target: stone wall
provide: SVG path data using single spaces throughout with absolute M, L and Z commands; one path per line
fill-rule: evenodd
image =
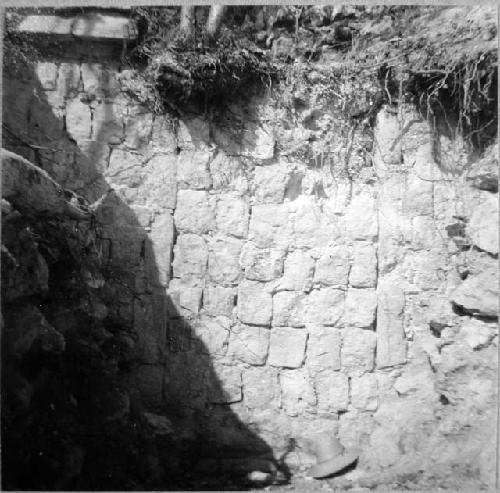
M 148 410 L 179 424 L 182 439 L 194 438 L 201 430 L 222 448 L 245 448 L 245 433 L 229 424 L 223 410 L 230 410 L 297 474 L 314 461 L 313 440 L 318 434 L 337 433 L 344 445 L 362 448 L 357 468 L 345 477 L 370 484 L 412 481 L 451 487 L 494 483 L 497 389 L 498 200 L 496 147 L 480 158 L 464 154 L 459 141 L 440 137 L 438 156 L 434 133 L 412 108 L 383 108 L 377 117 L 371 163 L 353 177 L 302 161 L 280 150 L 311 138 L 311 120 L 328 117 L 327 109 L 304 108 L 288 122 L 273 95 L 251 97 L 231 107 L 231 117 L 215 121 L 196 113 L 185 114 L 176 126 L 167 117 L 155 116 L 120 89 L 131 73 L 98 59 L 82 62 L 44 60 L 36 66 L 38 98 L 31 82 L 7 81 L 4 91 L 4 120 L 18 136 L 44 145 L 42 150 L 11 142 L 13 149 L 34 159 L 64 186 L 76 191 L 92 201 L 109 249 L 108 305 L 113 316 L 137 334 L 136 365 L 129 375 L 129 385 L 139 390 Z M 40 96 L 52 110 L 51 126 L 39 105 Z

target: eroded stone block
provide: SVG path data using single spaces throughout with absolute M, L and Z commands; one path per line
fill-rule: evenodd
M 230 285 L 234 283 L 239 279 L 241 272 L 239 261 L 242 245 L 242 241 L 232 238 L 216 238 L 211 241 L 209 245 L 209 255 L 208 268 L 209 276 L 211 281 L 225 285 Z
M 317 402 L 312 383 L 310 380 L 307 370 L 303 369 L 297 369 L 295 370 L 285 370 L 280 373 L 281 399 L 281 405 L 287 415 L 294 416 L 298 416 L 308 413 L 314 413 Z
M 268 355 L 269 345 L 270 330 L 266 327 L 248 326 L 240 325 L 232 328 L 229 344 L 229 355 L 233 358 L 248 364 L 257 366 L 265 364 Z
M 181 231 L 199 234 L 207 233 L 215 228 L 215 217 L 212 205 L 209 201 L 209 196 L 206 191 L 184 190 L 179 190 L 177 196 L 177 207 L 174 216 L 176 228 Z
M 211 178 L 208 169 L 208 165 L 211 155 L 209 152 L 193 151 L 184 151 L 179 154 L 177 162 L 177 175 L 179 188 L 187 188 L 195 190 L 206 190 L 210 188 L 211 184 Z
M 314 385 L 316 392 L 318 404 L 318 412 L 333 413 L 346 410 L 349 403 L 349 391 L 348 378 L 344 373 L 325 371 L 316 374 L 314 378 Z
M 260 410 L 277 406 L 278 401 L 280 394 L 280 390 L 277 370 L 269 367 L 251 367 L 243 370 L 243 376 L 244 402 L 247 407 Z
M 349 282 L 352 287 L 360 288 L 363 287 L 375 287 L 377 282 L 377 262 L 375 246 L 369 243 L 359 242 L 354 242 L 353 247 L 353 259 L 351 269 L 349 275 Z
M 225 194 L 218 197 L 216 209 L 216 219 L 217 229 L 221 232 L 239 238 L 245 238 L 248 232 L 249 214 L 249 206 L 246 200 L 230 194 Z
M 246 279 L 261 281 L 270 281 L 277 278 L 282 274 L 285 254 L 286 250 L 282 248 L 268 248 L 262 249 L 257 247 L 251 243 L 246 243 L 243 249 L 241 257 L 241 264 L 245 272 Z
M 374 332 L 356 328 L 348 328 L 343 331 L 343 343 L 341 353 L 341 360 L 342 368 L 352 375 L 359 375 L 373 370 L 374 366 L 375 349 L 377 345 L 377 338 Z
M 238 304 L 237 302 L 238 318 L 244 323 L 254 325 L 267 326 L 270 324 L 272 315 L 272 298 L 271 294 L 265 291 L 263 283 L 248 281 L 244 281 L 239 285 L 238 292 Z
M 234 307 L 235 295 L 235 291 L 233 288 L 229 288 L 217 286 L 210 286 L 205 288 L 203 294 L 203 307 L 206 312 L 211 315 L 221 315 L 231 317 Z
M 305 321 L 309 323 L 328 326 L 337 326 L 343 324 L 344 306 L 344 291 L 330 287 L 317 290 L 313 290 L 308 296 L 306 300 Z
M 254 183 L 255 189 L 255 197 L 257 202 L 264 203 L 283 203 L 284 195 L 288 180 L 286 166 L 282 164 L 276 164 L 269 166 L 257 166 L 255 169 Z
M 175 277 L 181 278 L 185 281 L 190 281 L 196 284 L 201 282 L 205 275 L 207 270 L 208 254 L 208 250 L 205 240 L 199 236 L 192 234 L 184 234 L 179 237 L 174 248 L 173 272 Z
M 377 306 L 377 294 L 375 289 L 367 288 L 363 289 L 349 288 L 346 295 L 345 306 L 345 317 L 346 325 L 363 328 L 371 328 L 374 324 Z
M 295 251 L 288 254 L 284 263 L 284 273 L 283 277 L 279 282 L 279 289 L 283 290 L 308 292 L 311 288 L 315 262 L 308 253 L 300 251 Z
M 376 376 L 372 373 L 367 373 L 365 374 L 351 378 L 351 402 L 354 407 L 360 410 L 367 411 L 375 411 L 378 406 L 378 384 Z
M 309 337 L 307 347 L 307 354 L 306 365 L 310 372 L 314 373 L 322 371 L 340 370 L 341 366 L 341 334 L 340 330 L 329 327 L 313 326 L 308 329 Z
M 339 246 L 328 247 L 317 261 L 316 266 L 314 281 L 326 286 L 338 285 L 343 286 L 347 285 L 349 270 L 349 260 L 347 248 L 343 245 L 337 245 Z
M 298 329 L 278 327 L 271 330 L 270 346 L 268 363 L 272 366 L 288 368 L 299 368 L 304 361 L 308 332 Z
M 279 292 L 274 295 L 273 300 L 273 316 L 272 325 L 275 326 L 304 327 L 305 296 L 302 294 L 294 292 Z

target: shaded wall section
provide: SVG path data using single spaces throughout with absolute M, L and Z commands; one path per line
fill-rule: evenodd
M 231 403 L 242 401 L 241 376 L 234 374 L 230 386 L 219 378 L 229 372 L 225 365 L 214 366 L 213 355 L 192 320 L 182 314 L 167 291 L 175 233 L 172 215 L 177 191 L 174 173 L 167 158 L 175 149 L 144 151 L 143 145 L 149 138 L 144 129 L 153 117 L 122 94 L 116 79 L 119 67 L 92 46 L 82 53 L 89 59 L 99 57 L 99 63 L 82 63 L 69 59 L 39 61 L 35 71 L 26 70 L 19 74 L 4 73 L 3 145 L 17 154 L 4 154 L 5 169 L 24 170 L 4 183 L 2 273 L 2 307 L 5 339 L 3 358 L 3 484 L 7 489 L 177 489 L 189 486 L 208 488 L 240 487 L 246 473 L 256 470 L 270 472 L 273 479 L 286 477 L 286 467 L 278 462 L 269 446 L 232 410 Z M 132 188 L 148 178 L 142 189 L 144 201 L 132 205 L 118 178 L 138 164 L 138 176 L 128 183 Z M 85 212 L 81 217 L 65 213 L 75 206 Z

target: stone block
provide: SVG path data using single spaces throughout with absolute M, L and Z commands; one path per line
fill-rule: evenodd
M 325 371 L 316 374 L 314 378 L 314 387 L 316 392 L 318 408 L 318 412 L 323 413 L 335 413 L 347 410 L 349 402 L 349 389 L 348 378 L 344 373 Z
M 319 325 L 332 326 L 338 326 L 343 323 L 344 307 L 344 292 L 338 289 L 329 287 L 317 290 L 313 290 L 308 296 L 306 300 L 305 318 L 305 322 Z
M 325 249 L 316 264 L 316 268 L 314 278 L 314 282 L 316 282 L 326 286 L 346 286 L 348 281 L 349 267 L 349 260 L 347 248 L 343 245 L 337 245 Z
M 496 327 L 475 319 L 471 318 L 463 323 L 460 329 L 460 335 L 469 346 L 474 350 L 486 347 L 493 339 L 497 333 Z
M 208 170 L 208 166 L 211 156 L 210 152 L 198 151 L 188 151 L 180 152 L 177 162 L 177 174 L 178 184 L 180 188 L 187 188 L 195 190 L 208 190 L 211 186 L 211 178 Z
M 167 212 L 155 217 L 151 227 L 145 253 L 146 257 L 146 262 L 151 266 L 152 270 L 150 273 L 150 281 L 154 284 L 167 287 L 170 279 L 170 275 L 174 237 L 174 228 L 173 219 L 170 213 Z
M 177 196 L 177 207 L 174 214 L 175 224 L 178 230 L 188 232 L 199 234 L 207 233 L 215 228 L 215 217 L 212 205 L 209 200 L 209 196 L 206 191 L 183 190 L 179 190 Z
M 349 328 L 344 330 L 343 335 L 343 343 L 341 351 L 341 359 L 342 369 L 346 370 L 351 375 L 359 375 L 373 370 L 374 366 L 375 349 L 377 345 L 377 338 L 374 332 L 356 328 Z
M 107 102 L 102 102 L 93 106 L 92 115 L 92 139 L 93 139 L 99 142 L 112 144 L 114 145 L 122 143 L 124 139 L 124 129 L 123 131 L 124 122 L 122 113 L 122 109 L 119 104 Z M 108 147 L 106 150 L 109 153 Z
M 406 346 L 405 335 L 403 327 L 403 315 L 405 303 L 405 298 L 403 290 L 396 285 L 385 282 L 379 283 L 377 293 L 378 297 L 377 318 L 377 368 L 381 368 L 393 366 L 401 364 L 406 361 Z
M 168 294 L 170 299 L 181 315 L 188 316 L 199 313 L 201 307 L 202 297 L 202 288 L 185 286 L 180 279 L 172 279 L 169 284 L 168 289 Z
M 39 82 L 42 88 L 47 91 L 51 91 L 56 89 L 57 79 L 57 75 L 58 69 L 56 64 L 52 62 L 42 62 L 38 61 L 35 66 L 35 71 Z
M 235 304 L 235 291 L 233 288 L 229 288 L 218 286 L 209 286 L 204 289 L 203 296 L 203 307 L 206 312 L 211 315 L 219 315 L 231 317 L 232 315 Z
M 138 187 L 141 184 L 145 174 L 142 163 L 142 156 L 137 153 L 128 151 L 123 149 L 116 148 L 113 149 L 109 158 L 109 165 L 104 174 L 105 178 L 115 185 L 123 185 L 127 187 L 134 188 Z
M 308 334 L 307 332 L 299 329 L 278 327 L 271 330 L 270 345 L 268 364 L 272 366 L 288 368 L 297 368 L 301 367 L 304 360 Z
M 377 263 L 376 250 L 375 246 L 369 243 L 359 242 L 354 242 L 352 254 L 353 257 L 351 269 L 349 275 L 349 284 L 353 287 L 358 288 L 371 287 L 375 287 L 377 283 Z
M 92 120 L 91 111 L 89 105 L 84 103 L 78 99 L 72 99 L 66 103 L 66 129 L 69 135 L 77 142 L 91 138 L 92 126 Z
M 160 149 L 164 152 L 169 154 L 174 153 L 177 146 L 174 125 L 168 116 L 155 115 L 153 123 L 152 132 L 151 143 L 153 147 Z M 175 160 L 177 163 L 177 155 Z
M 248 180 L 245 173 L 244 165 L 237 157 L 229 156 L 219 148 L 219 152 L 209 164 L 210 173 L 212 178 L 212 183 L 213 189 L 218 191 L 227 190 L 233 191 L 240 195 L 245 194 L 248 190 Z
M 239 238 L 246 238 L 248 233 L 249 215 L 249 207 L 248 202 L 244 199 L 231 194 L 225 194 L 218 197 L 216 209 L 216 221 L 217 229 L 221 232 Z
M 210 379 L 208 394 L 208 401 L 214 404 L 228 404 L 242 401 L 242 372 L 238 367 L 216 364 L 214 367 L 214 373 Z
M 143 148 L 149 144 L 151 138 L 153 121 L 153 115 L 144 108 L 140 107 L 138 108 L 131 108 L 127 117 L 125 120 L 125 143 L 128 148 L 135 149 Z
M 320 208 L 315 197 L 302 195 L 288 205 L 294 213 L 293 218 L 293 235 L 294 245 L 298 248 L 308 248 L 321 247 L 332 243 L 338 241 L 341 235 L 337 217 L 333 215 L 329 215 L 323 212 Z
M 234 238 L 223 238 L 220 237 L 210 240 L 209 247 L 209 252 L 208 269 L 209 277 L 212 282 L 227 285 L 231 285 L 238 281 L 241 275 L 241 270 L 239 262 L 242 245 L 242 241 Z
M 78 64 L 70 62 L 64 62 L 59 64 L 59 69 L 57 79 L 57 91 L 62 96 L 67 97 L 75 95 L 81 89 L 81 79 L 80 68 Z
M 229 354 L 232 358 L 254 366 L 264 365 L 266 361 L 269 349 L 270 330 L 266 327 L 248 326 L 240 325 L 232 328 L 229 344 Z
M 210 144 L 211 140 L 209 123 L 206 118 L 196 117 L 194 118 L 186 118 L 178 121 L 177 138 L 179 147 L 183 150 L 205 150 Z
M 144 179 L 139 191 L 140 201 L 154 209 L 162 208 L 175 209 L 177 198 L 177 184 L 176 180 L 177 172 L 177 164 L 175 156 L 171 154 L 156 154 L 147 162 L 144 169 L 145 173 Z M 189 204 L 184 204 L 185 208 L 189 209 Z
M 315 412 L 317 402 L 315 392 L 307 370 L 303 369 L 297 369 L 295 370 L 285 370 L 280 373 L 281 399 L 281 405 L 287 415 L 294 416 L 300 416 L 304 414 L 311 414 Z
M 405 191 L 402 198 L 403 209 L 403 213 L 409 217 L 424 215 L 432 215 L 434 206 L 433 199 L 433 183 L 429 181 L 423 180 L 413 173 L 409 173 L 406 179 L 405 187 Z
M 133 324 L 134 330 L 138 335 L 136 357 L 141 363 L 148 364 L 159 364 L 162 360 L 165 350 L 167 331 L 167 305 L 164 293 L 160 292 L 149 296 L 144 296 L 136 300 L 133 304 Z
M 371 328 L 375 321 L 377 306 L 377 294 L 375 289 L 369 288 L 360 289 L 354 288 L 349 288 L 346 295 L 345 308 L 345 317 L 346 325 L 363 328 Z
M 246 153 L 253 158 L 259 160 L 268 160 L 273 158 L 275 150 L 275 144 L 276 142 L 272 130 L 268 127 L 258 126 L 254 123 L 251 123 L 244 131 L 243 139 L 250 150 Z
M 251 218 L 250 219 L 249 232 L 249 240 L 255 243 L 258 248 L 266 248 L 274 246 L 283 247 L 289 246 L 290 238 L 290 227 L 288 221 L 288 211 L 284 205 L 266 204 L 252 206 Z
M 498 254 L 499 250 L 499 227 L 498 222 L 499 212 L 498 195 L 488 192 L 481 192 L 481 200 L 479 204 L 475 205 L 472 209 L 467 228 L 467 233 L 470 237 L 473 244 L 479 248 L 492 254 Z
M 192 324 L 192 331 L 195 338 L 195 344 L 199 352 L 210 356 L 211 358 L 216 357 L 221 357 L 226 354 L 230 333 L 230 320 L 225 317 L 212 317 L 202 316 Z
M 357 409 L 364 411 L 375 411 L 378 406 L 378 383 L 376 375 L 372 373 L 368 373 L 351 378 L 351 393 L 350 391 L 352 405 Z
M 352 198 L 351 202 L 348 207 L 346 212 L 345 219 L 347 226 L 347 236 L 353 240 L 376 240 L 378 233 L 378 220 L 375 199 L 370 191 L 363 191 Z
M 297 250 L 288 254 L 284 263 L 284 274 L 278 285 L 278 289 L 282 290 L 307 292 L 311 290 L 315 263 L 313 259 L 308 253 Z
M 470 314 L 478 316 L 491 317 L 498 317 L 498 268 L 493 266 L 487 268 L 482 272 L 470 275 L 452 292 L 450 298 L 452 302 L 466 310 Z
M 247 279 L 259 281 L 270 281 L 279 277 L 283 271 L 284 258 L 286 254 L 286 250 L 282 248 L 264 248 L 266 249 L 257 248 L 253 243 L 246 243 L 243 249 L 240 261 L 245 273 Z
M 273 313 L 272 326 L 304 327 L 304 321 L 305 295 L 294 292 L 279 292 L 274 295 L 273 300 Z
M 267 367 L 252 367 L 244 369 L 242 377 L 243 377 L 244 404 L 249 408 L 259 410 L 273 408 L 277 407 L 280 394 L 280 389 L 278 379 L 278 371 L 273 368 Z
M 196 286 L 201 282 L 205 275 L 207 270 L 208 256 L 208 249 L 204 239 L 199 236 L 191 234 L 184 234 L 179 236 L 176 244 L 174 250 L 173 273 L 175 277 L 195 283 Z
M 272 297 L 270 293 L 266 292 L 262 283 L 250 281 L 243 281 L 238 288 L 238 300 L 237 305 L 238 317 L 241 322 L 251 325 L 268 326 L 270 325 L 272 314 Z
M 257 166 L 255 169 L 254 181 L 255 193 L 255 198 L 258 203 L 276 203 L 278 204 L 283 202 L 285 190 L 288 182 L 288 178 L 286 165 L 280 164 L 274 164 L 276 165 L 264 166 Z
M 307 352 L 306 365 L 311 374 L 323 371 L 336 371 L 341 369 L 341 334 L 340 330 L 328 327 L 313 326 L 308 328 L 309 335 L 307 347 Z

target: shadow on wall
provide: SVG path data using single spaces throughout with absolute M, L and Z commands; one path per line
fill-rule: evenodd
M 39 219 L 28 224 L 39 238 L 39 249 L 48 267 L 48 288 L 29 293 L 2 293 L 5 330 L 15 329 L 18 316 L 27 305 L 37 307 L 51 326 L 64 336 L 66 350 L 52 355 L 35 343 L 23 354 L 4 354 L 3 358 L 2 443 L 3 489 L 65 489 L 88 490 L 139 489 L 243 489 L 248 486 L 239 480 L 252 470 L 268 471 L 288 478 L 286 468 L 274 458 L 270 447 L 242 422 L 229 406 L 242 398 L 241 382 L 233 379 L 234 387 L 223 387 L 205 344 L 198 338 L 188 320 L 182 317 L 166 294 L 174 234 L 171 212 L 165 211 L 155 218 L 152 232 L 149 210 L 129 206 L 102 176 L 112 146 L 121 143 L 123 129 L 113 124 L 113 103 L 98 104 L 83 92 L 78 99 L 66 100 L 64 94 L 76 88 L 81 81 L 72 62 L 60 64 L 58 86 L 47 92 L 47 81 L 40 81 L 34 73 L 23 72 L 23 81 L 4 72 L 3 146 L 31 160 L 67 189 L 75 190 L 94 204 L 96 221 L 80 223 L 65 218 L 47 223 Z M 67 121 L 64 108 L 68 105 L 82 105 L 81 121 Z M 78 144 L 66 130 L 70 126 L 83 132 Z M 88 244 L 76 244 L 67 231 L 75 231 L 75 238 L 89 238 Z M 19 395 L 28 387 L 28 395 L 19 406 Z M 86 123 L 83 108 L 93 108 Z M 162 259 L 155 257 L 162 250 Z

